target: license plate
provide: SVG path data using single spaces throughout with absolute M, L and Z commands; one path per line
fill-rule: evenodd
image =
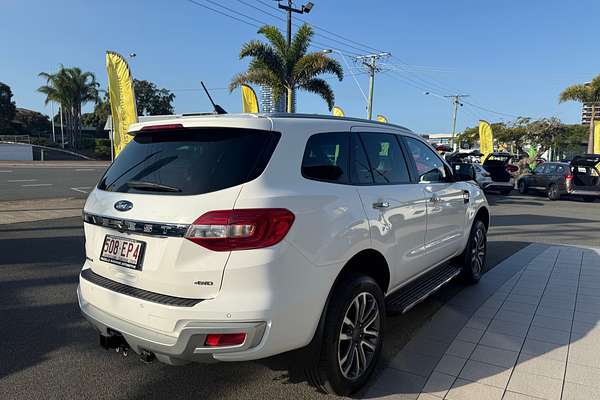
M 133 269 L 140 269 L 142 264 L 145 247 L 145 242 L 132 239 L 109 235 L 106 235 L 104 241 L 100 257 L 100 260 L 121 266 Z

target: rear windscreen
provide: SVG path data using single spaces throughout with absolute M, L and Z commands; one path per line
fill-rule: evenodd
M 200 128 L 163 131 L 139 132 L 118 156 L 97 185 L 99 189 L 113 192 L 176 195 L 196 195 L 215 191 L 235 186 L 249 181 L 259 176 L 267 165 L 280 135 L 274 132 L 231 128 Z

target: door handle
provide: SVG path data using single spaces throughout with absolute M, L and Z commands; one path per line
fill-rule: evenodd
M 470 200 L 470 192 L 467 190 L 463 190 L 463 198 L 464 204 L 468 204 Z
M 382 209 L 389 208 L 390 206 L 389 202 L 382 201 L 380 202 L 376 202 L 372 204 L 373 208 L 376 209 Z

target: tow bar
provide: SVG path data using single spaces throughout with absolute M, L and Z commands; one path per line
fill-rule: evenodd
M 124 338 L 120 333 L 114 331 L 108 330 L 108 336 L 100 335 L 100 345 L 107 350 L 114 349 L 118 353 L 120 353 L 123 357 L 127 357 L 129 352 L 130 348 Z M 155 354 L 147 350 L 142 350 L 139 356 L 140 360 L 145 363 L 149 363 L 153 362 L 155 358 Z

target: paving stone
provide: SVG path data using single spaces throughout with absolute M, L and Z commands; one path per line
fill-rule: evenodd
M 533 314 L 527 314 L 519 313 L 511 311 L 504 310 L 500 310 L 494 319 L 499 320 L 503 320 L 511 322 L 515 322 L 527 324 L 531 322 L 533 318 Z
M 524 337 L 513 336 L 500 333 L 486 332 L 480 341 L 479 344 L 491 347 L 513 351 L 519 352 L 525 339 Z
M 452 355 L 446 354 L 442 358 L 436 366 L 434 371 L 454 376 L 458 376 L 460 372 L 467 360 L 466 358 L 458 357 Z
M 431 373 L 440 359 L 439 357 L 404 351 L 400 351 L 390 362 L 389 366 L 398 370 L 408 372 L 426 377 Z
M 491 318 L 472 317 L 467 323 L 465 327 L 477 329 L 485 330 L 489 324 L 491 320 Z
M 512 370 L 512 368 L 501 367 L 493 365 L 472 360 L 469 360 L 460 373 L 459 378 L 500 388 L 505 389 L 508 383 Z
M 559 400 L 561 396 L 562 384 L 562 380 L 550 378 L 538 375 L 531 374 L 523 372 L 514 371 L 510 379 L 507 389 L 510 391 L 544 399 L 553 400 Z
M 501 349 L 493 348 L 488 346 L 478 345 L 473 352 L 470 359 L 477 361 L 484 362 L 502 367 L 511 368 L 516 361 L 518 356 L 518 352 Z
M 522 295 L 515 294 L 511 294 L 506 300 L 522 303 L 536 305 L 538 304 L 541 298 L 540 296 Z
M 600 388 L 586 386 L 566 381 L 568 382 L 564 382 L 563 392 L 562 396 L 562 400 L 585 400 L 600 399 Z
M 536 326 L 532 326 L 527 334 L 527 338 L 554 343 L 560 345 L 564 345 L 569 343 L 570 336 L 569 332 L 568 332 Z
M 464 358 L 468 358 L 471 353 L 477 344 L 460 340 L 455 340 L 446 351 L 446 354 L 454 355 L 455 356 Z
M 444 397 L 435 396 L 427 393 L 426 393 L 421 393 L 418 398 L 418 400 L 441 400 L 439 399 Z
M 477 343 L 480 339 L 484 332 L 484 330 L 482 329 L 476 329 L 468 327 L 464 327 L 459 333 L 456 338 L 456 339 L 468 342 Z
M 528 396 L 523 394 L 507 391 L 506 391 L 502 399 L 505 400 L 540 400 L 540 398 Z
M 457 379 L 452 388 L 446 396 L 446 399 L 451 400 L 471 400 L 475 399 L 480 400 L 502 400 L 503 390 L 498 388 L 462 379 Z
M 561 361 L 566 361 L 567 357 L 568 345 L 559 346 L 553 343 L 545 342 L 540 341 L 532 339 L 526 339 L 522 349 L 522 353 L 527 354 L 538 357 L 542 357 L 556 360 Z
M 426 394 L 434 396 L 438 398 L 444 398 L 452 386 L 456 378 L 457 377 L 445 374 L 435 371 L 431 375 L 427 381 L 422 391 L 422 394 Z
M 518 360 L 514 371 L 529 373 L 562 380 L 565 373 L 566 361 L 559 361 L 548 358 L 535 356 L 528 354 L 521 354 Z
M 411 352 L 433 356 L 437 356 L 441 357 L 446 351 L 448 344 L 427 338 L 419 335 L 414 338 L 405 346 L 403 350 Z
M 574 314 L 573 310 L 558 309 L 546 306 L 539 306 L 536 312 L 537 315 L 541 315 L 568 320 L 572 320 Z
M 371 399 L 376 398 L 380 399 L 401 400 L 409 399 L 413 400 L 417 398 L 425 383 L 426 378 L 416 375 L 389 368 L 380 373 L 376 381 L 367 392 L 365 397 Z
M 535 326 L 570 332 L 571 330 L 572 321 L 564 319 L 557 318 L 551 317 L 544 315 L 536 315 L 533 320 L 532 325 Z
M 565 381 L 573 382 L 578 384 L 600 388 L 600 369 L 587 366 L 580 365 L 569 362 L 567 366 L 567 369 L 565 377 Z
M 514 336 L 525 337 L 529 328 L 529 323 L 522 322 L 504 321 L 506 320 L 495 319 L 491 323 L 487 330 L 489 332 L 500 333 L 509 335 Z
M 577 364 L 596 368 L 600 368 L 600 349 L 592 347 L 585 343 L 575 342 L 570 344 L 569 349 L 569 363 L 573 363 Z
M 576 310 L 573 317 L 574 321 L 578 321 L 591 322 L 595 323 L 599 321 L 600 321 L 600 312 L 583 312 L 579 310 Z
M 576 334 L 585 334 L 583 335 L 593 334 L 600 335 L 600 322 L 589 322 L 577 321 L 573 321 L 572 328 L 572 332 Z

